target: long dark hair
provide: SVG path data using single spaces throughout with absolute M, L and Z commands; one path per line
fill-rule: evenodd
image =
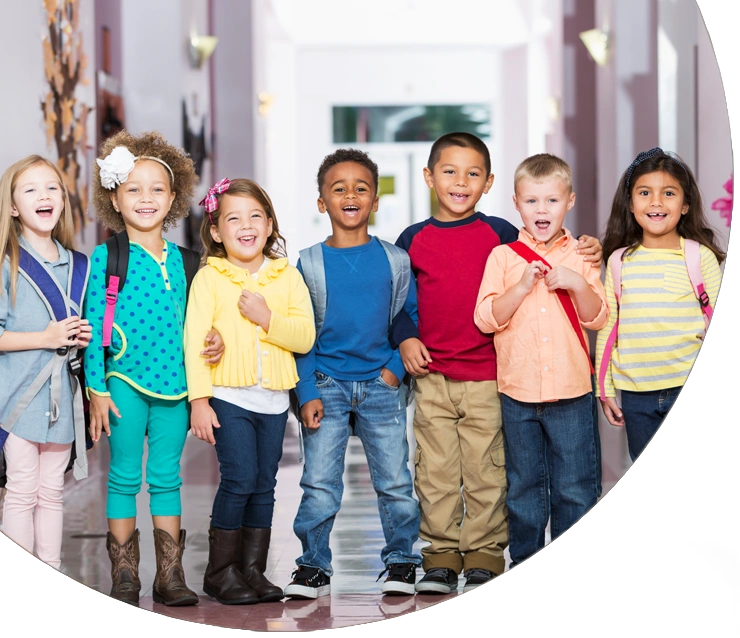
M 688 212 L 680 217 L 676 230 L 681 237 L 694 240 L 710 249 L 715 255 L 720 264 L 726 256 L 716 243 L 714 231 L 710 227 L 705 215 L 700 191 L 690 168 L 678 157 L 657 149 L 655 154 L 631 165 L 621 177 L 615 193 L 603 243 L 604 262 L 606 263 L 613 252 L 622 247 L 627 246 L 627 254 L 634 251 L 642 241 L 643 231 L 630 210 L 632 192 L 631 189 L 641 176 L 654 172 L 664 172 L 670 175 L 680 184 L 684 194 L 684 203 L 688 205 Z

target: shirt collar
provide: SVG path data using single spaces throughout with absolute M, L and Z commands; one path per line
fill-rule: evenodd
M 519 233 L 519 240 L 526 244 L 532 248 L 537 249 L 541 252 L 547 253 L 559 247 L 562 252 L 565 252 L 573 238 L 571 232 L 565 228 L 562 229 L 564 234 L 556 240 L 550 248 L 546 248 L 544 243 L 537 241 L 523 226 Z
M 69 256 L 67 251 L 55 238 L 53 240 L 58 249 L 59 257 L 56 261 L 50 261 L 38 253 L 21 234 L 19 237 L 19 243 L 40 262 L 51 265 L 65 265 L 69 264 Z

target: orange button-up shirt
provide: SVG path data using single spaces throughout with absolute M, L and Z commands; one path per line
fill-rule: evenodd
M 475 324 L 485 333 L 495 333 L 494 343 L 497 354 L 499 391 L 516 400 L 529 403 L 549 402 L 582 396 L 592 391 L 589 363 L 582 346 L 556 294 L 548 290 L 543 280 L 538 281 L 507 323 L 499 325 L 492 314 L 492 301 L 519 282 L 528 264 L 506 244 L 493 249 L 487 261 L 474 315 Z M 567 267 L 582 275 L 601 300 L 601 310 L 591 322 L 580 321 L 582 329 L 599 330 L 608 321 L 608 309 L 599 269 L 594 268 L 575 252 L 577 243 L 568 230 L 548 250 L 544 243 L 538 242 L 523 228 L 518 236 L 520 240 L 544 258 L 553 268 L 559 265 Z

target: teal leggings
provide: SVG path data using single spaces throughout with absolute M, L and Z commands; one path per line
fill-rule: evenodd
M 121 379 L 112 376 L 107 383 L 111 396 L 121 415 L 120 419 L 110 412 L 110 463 L 106 514 L 109 519 L 132 518 L 136 516 L 136 496 L 141 491 L 144 439 L 148 438 L 148 456 L 146 466 L 146 477 L 150 499 L 150 511 L 152 516 L 179 516 L 181 512 L 180 489 L 182 482 L 180 476 L 180 459 L 186 439 L 189 415 L 187 399 L 169 400 L 154 398 L 138 391 Z

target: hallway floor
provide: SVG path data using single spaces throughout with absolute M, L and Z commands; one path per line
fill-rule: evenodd
M 315 600 L 284 600 L 280 602 L 241 606 L 223 606 L 202 592 L 202 579 L 207 561 L 210 508 L 220 479 L 215 449 L 189 435 L 182 460 L 183 527 L 187 532 L 184 564 L 188 585 L 200 595 L 198 606 L 169 608 L 153 602 L 151 592 L 155 569 L 151 519 L 148 515 L 148 495 L 145 491 L 138 496 L 139 527 L 141 534 L 141 558 L 140 573 L 142 584 L 141 608 L 183 620 L 223 627 L 265 631 L 301 631 L 348 626 L 394 617 L 437 604 L 461 593 L 464 580 L 461 576 L 458 593 L 447 595 L 382 596 L 377 579 L 383 568 L 379 553 L 384 543 L 376 501 L 360 440 L 353 436 L 348 447 L 344 476 L 345 490 L 342 509 L 337 517 L 331 538 L 335 574 L 332 578 L 332 594 Z M 110 591 L 110 566 L 106 549 L 105 489 L 108 448 L 105 443 L 89 454 L 90 478 L 77 484 L 68 473 L 66 488 L 62 571 L 79 582 L 106 594 Z M 279 470 L 271 547 L 266 576 L 277 585 L 284 588 L 290 581 L 296 558 L 301 552 L 300 545 L 291 528 L 301 495 L 299 483 L 302 467 L 298 460 L 297 423 L 291 418 L 287 428 L 283 456 Z M 608 490 L 617 478 L 604 475 L 604 490 Z M 419 568 L 417 578 L 424 574 Z

